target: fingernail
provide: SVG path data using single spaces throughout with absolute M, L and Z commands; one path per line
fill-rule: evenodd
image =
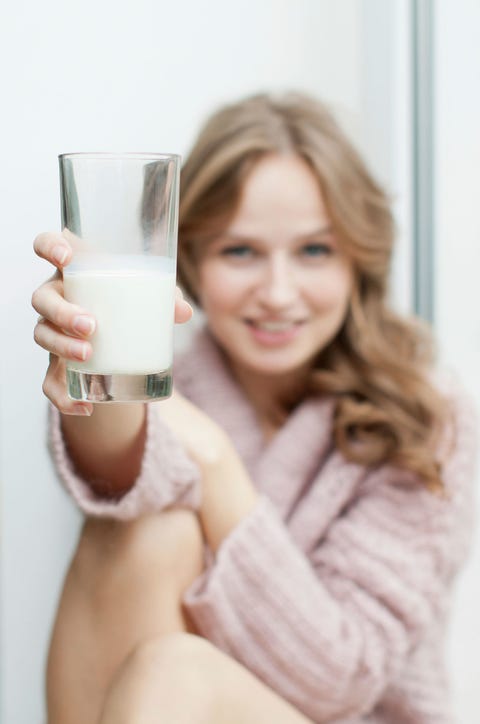
M 90 411 L 86 406 L 78 404 L 79 405 L 74 405 L 74 413 L 78 415 L 88 416 L 92 415 Z
M 55 261 L 59 264 L 63 265 L 68 255 L 68 249 L 62 245 L 58 245 L 52 250 L 52 255 Z
M 79 341 L 73 341 L 70 345 L 71 354 L 78 359 L 82 361 L 85 361 L 87 357 L 87 352 L 88 350 L 87 345 Z
M 74 318 L 72 327 L 75 331 L 88 336 L 92 334 L 95 328 L 95 320 L 92 318 L 85 315 L 79 315 Z

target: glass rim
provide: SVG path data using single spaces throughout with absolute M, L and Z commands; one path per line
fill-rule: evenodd
M 60 154 L 58 156 L 59 161 L 66 159 L 75 158 L 90 160 L 148 160 L 152 161 L 171 160 L 181 160 L 181 154 L 165 153 L 131 152 L 125 152 L 121 153 L 109 152 L 72 152 Z

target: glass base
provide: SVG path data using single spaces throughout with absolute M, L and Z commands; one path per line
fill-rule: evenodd
M 144 402 L 171 397 L 173 379 L 172 374 L 172 368 L 160 372 L 144 375 L 115 374 L 109 375 L 82 372 L 78 370 L 67 369 L 67 391 L 70 398 L 77 401 L 104 402 Z

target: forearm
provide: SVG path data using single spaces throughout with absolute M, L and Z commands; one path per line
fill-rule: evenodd
M 100 495 L 117 495 L 128 490 L 133 484 L 140 470 L 146 435 L 146 405 L 137 404 L 96 404 L 92 415 L 88 417 L 61 415 L 62 432 L 72 460 L 79 474 L 90 482 L 92 488 Z
M 201 476 L 201 501 L 198 512 L 205 538 L 212 550 L 216 551 L 224 539 L 253 508 L 259 497 L 240 459 L 227 435 L 203 413 L 179 393 L 175 392 L 169 400 L 157 404 L 156 411 L 180 442 L 189 458 L 198 466 Z M 89 481 L 95 492 L 102 496 L 129 491 L 140 471 L 146 441 L 146 405 L 97 405 L 91 418 L 64 416 L 62 420 L 62 426 L 71 457 L 79 473 Z M 169 468 L 167 458 L 163 457 L 155 463 Z M 187 479 L 191 479 L 191 471 L 186 470 Z

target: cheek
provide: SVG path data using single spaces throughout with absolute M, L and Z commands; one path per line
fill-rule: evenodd
M 320 312 L 329 312 L 341 314 L 343 316 L 346 312 L 351 295 L 352 285 L 351 273 L 345 269 L 339 269 L 334 272 L 330 271 L 330 273 L 324 275 L 321 279 L 317 278 L 310 288 L 310 297 L 311 303 Z
M 238 273 L 234 273 L 223 265 L 217 264 L 213 262 L 205 262 L 201 267 L 199 271 L 199 296 L 202 308 L 207 315 L 227 311 L 236 307 L 236 305 L 242 301 L 247 291 L 245 284 Z

